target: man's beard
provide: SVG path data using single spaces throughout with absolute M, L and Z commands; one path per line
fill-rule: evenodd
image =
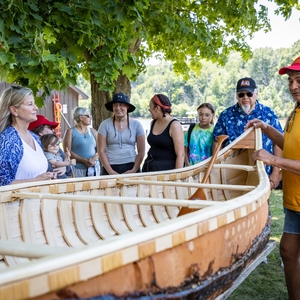
M 246 105 L 241 105 L 241 107 L 246 114 L 248 113 L 251 107 L 249 106 L 251 105 L 248 105 L 244 106 Z

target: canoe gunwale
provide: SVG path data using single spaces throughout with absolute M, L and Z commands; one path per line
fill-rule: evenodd
M 143 173 L 129 174 L 107 175 L 97 176 L 86 178 L 74 178 L 60 179 L 33 182 L 14 184 L 9 185 L 0 187 L 0 203 L 7 197 L 12 197 L 13 191 L 17 191 L 24 188 L 31 188 L 34 183 L 34 187 L 54 185 L 73 183 L 75 186 L 77 182 L 87 181 L 91 183 L 95 182 L 95 186 L 99 188 L 103 188 L 98 184 L 99 179 L 107 179 L 108 183 L 105 187 L 111 187 L 115 186 L 118 179 L 131 178 L 136 179 L 140 177 L 144 177 L 150 180 L 154 177 L 158 176 L 163 178 L 163 176 L 170 176 L 169 180 L 174 180 L 196 175 L 200 172 L 200 167 L 205 165 L 211 160 L 208 157 L 207 159 L 197 164 L 178 169 L 176 169 L 176 173 L 174 173 L 174 170 L 168 170 L 163 172 L 147 172 Z M 233 142 L 222 149 L 220 151 L 217 157 L 221 157 L 236 144 L 254 130 L 254 128 L 249 128 Z M 256 150 L 262 149 L 261 142 L 256 141 Z M 256 128 L 255 131 L 261 132 L 260 128 Z M 216 165 L 215 165 L 216 168 L 222 168 Z M 177 173 L 183 176 L 176 176 Z M 258 166 L 254 166 L 253 170 Z M 226 163 L 223 167 L 226 168 Z M 249 166 L 245 168 L 249 169 Z

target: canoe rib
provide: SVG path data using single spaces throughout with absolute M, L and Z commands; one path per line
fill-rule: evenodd
M 46 240 L 48 245 L 57 246 L 66 246 L 68 245 L 63 237 L 59 224 L 59 220 L 57 215 L 55 214 L 55 210 L 57 206 L 57 201 L 48 200 L 42 199 L 41 202 L 41 215 L 45 237 Z
M 91 216 L 94 227 L 96 231 L 101 239 L 106 239 L 111 238 L 111 237 L 116 235 L 115 231 L 112 228 L 107 219 L 104 203 L 96 203 L 90 202 L 91 210 Z M 104 195 L 104 191 L 98 190 L 92 190 L 90 195 Z
M 105 205 L 104 203 L 106 209 L 109 222 L 113 229 L 115 230 L 116 234 L 120 235 L 129 232 L 129 228 L 127 227 L 123 217 L 122 210 L 121 206 L 120 206 L 119 202 L 114 202 L 104 201 Z M 119 198 L 119 196 L 112 196 L 113 192 L 111 188 L 109 188 L 105 190 L 105 196 L 109 198 L 110 197 L 114 197 Z M 86 195 L 85 199 L 89 199 L 87 197 Z
M 122 210 L 124 215 L 125 221 L 130 231 L 135 231 L 139 229 L 140 228 L 137 223 L 136 218 L 135 220 L 133 209 L 133 205 L 126 204 L 122 204 Z M 123 186 L 121 187 L 120 196 L 122 197 L 126 197 L 130 196 L 128 194 L 127 186 Z M 135 207 L 137 211 L 137 209 L 135 206 L 134 209 Z
M 0 205 L 0 234 L 1 240 L 11 240 L 12 238 L 10 231 L 10 227 L 8 221 L 6 206 Z M 19 257 L 11 256 L 14 254 L 9 255 L 5 255 L 4 253 L 4 260 L 7 265 L 12 266 L 19 264 L 21 264 L 24 260 L 22 261 Z M 25 258 L 25 261 L 27 261 L 28 261 L 28 258 Z
M 72 211 L 71 206 L 72 208 L 72 203 L 69 201 L 63 201 L 59 200 L 58 203 L 58 212 L 64 239 L 66 239 L 65 240 L 69 246 L 78 248 L 83 246 L 84 244 L 80 239 L 76 232 L 76 227 L 75 229 Z

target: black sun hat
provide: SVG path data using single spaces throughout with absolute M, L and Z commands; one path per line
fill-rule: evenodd
M 134 111 L 136 107 L 130 103 L 128 96 L 122 93 L 118 93 L 113 95 L 112 101 L 109 102 L 105 104 L 106 109 L 112 112 L 113 110 L 113 104 L 116 103 L 124 103 L 128 105 L 128 113 L 132 112 Z

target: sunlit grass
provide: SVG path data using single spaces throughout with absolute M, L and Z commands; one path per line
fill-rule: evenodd
M 282 232 L 284 217 L 282 202 L 282 191 L 280 190 L 271 192 L 270 201 L 270 208 L 272 216 L 271 235 L 269 238 L 276 241 L 276 248 L 272 251 L 268 257 L 268 263 L 261 263 L 247 278 L 227 299 L 232 300 L 241 300 L 254 299 L 269 300 L 273 299 L 280 300 L 284 300 L 288 299 L 283 269 L 281 266 L 281 260 L 279 252 L 279 244 Z

